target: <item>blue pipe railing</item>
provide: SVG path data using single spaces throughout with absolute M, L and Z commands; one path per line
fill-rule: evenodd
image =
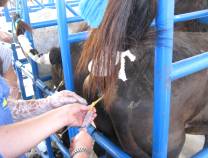
M 49 20 L 51 21 L 47 21 L 35 23 L 31 24 L 32 28 L 34 29 L 46 27 L 54 26 L 58 24 L 57 21 L 58 20 Z M 67 20 L 67 24 L 68 23 L 80 22 L 84 20 L 83 19 L 79 17 L 69 17 L 71 18 L 67 18 L 66 22 Z
M 156 29 L 157 33 L 156 40 L 155 56 L 154 85 L 154 114 L 153 119 L 154 117 L 153 124 L 153 148 L 152 152 L 153 158 L 167 158 L 168 140 L 169 125 L 170 109 L 171 84 L 170 76 L 172 63 L 173 44 L 174 20 L 174 0 L 158 0 L 158 4 L 156 20 Z
M 64 75 L 65 87 L 68 90 L 74 91 L 73 72 L 71 58 L 70 47 L 70 43 L 68 43 L 67 38 L 69 33 L 68 30 L 66 12 L 66 5 L 64 0 L 56 0 L 57 15 L 58 23 L 59 41 L 60 46 L 61 50 L 62 62 Z M 74 137 L 77 134 L 76 129 L 70 128 L 69 133 L 70 138 Z
M 153 135 L 153 150 L 152 152 L 153 158 L 167 158 L 168 146 L 168 133 L 169 129 L 170 109 L 171 84 L 171 80 L 175 80 L 186 76 L 204 69 L 208 67 L 208 53 L 205 53 L 176 62 L 172 64 L 173 48 L 173 25 L 174 21 L 178 22 L 190 20 L 207 17 L 208 13 L 208 10 L 206 10 L 175 16 L 174 20 L 174 0 L 159 0 L 158 5 L 156 21 L 157 37 L 155 53 L 155 68 L 154 77 L 154 112 Z M 193 157 L 196 158 L 203 158 L 208 157 L 208 150 L 206 149 L 201 151 Z
M 208 52 L 206 52 L 186 59 L 173 63 L 172 71 L 171 76 L 171 80 L 175 80 L 189 75 L 202 70 L 207 68 L 208 66 Z

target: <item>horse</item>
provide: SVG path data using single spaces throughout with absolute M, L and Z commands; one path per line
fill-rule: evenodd
M 152 0 L 110 0 L 102 23 L 99 28 L 93 30 L 90 37 L 86 42 L 77 67 L 77 73 L 87 72 L 88 63 L 92 61 L 91 71 L 84 84 L 86 87 L 84 88 L 89 95 L 89 100 L 93 99 L 96 95 L 105 97 L 102 104 L 97 105 L 97 110 L 98 116 L 95 121 L 97 129 L 101 131 L 109 137 L 125 151 L 133 157 L 140 158 L 150 158 L 152 154 L 152 130 L 153 120 L 152 116 L 153 110 L 153 81 L 154 59 L 155 31 L 150 28 L 151 22 L 155 18 L 156 8 L 156 1 Z M 170 126 L 169 133 L 168 158 L 178 158 L 184 143 L 186 133 L 207 135 L 208 130 L 206 124 L 208 120 L 206 113 L 208 109 L 208 99 L 206 95 L 208 91 L 208 71 L 204 70 L 173 82 L 172 87 Z M 173 62 L 178 61 L 208 50 L 207 43 L 208 42 L 207 33 L 176 32 L 174 36 L 174 49 Z M 118 79 L 119 72 L 122 53 L 128 51 L 135 56 L 136 60 L 132 62 L 125 56 L 125 69 L 127 80 Z M 176 4 L 181 2 L 178 0 Z M 76 78 L 75 82 L 79 82 Z

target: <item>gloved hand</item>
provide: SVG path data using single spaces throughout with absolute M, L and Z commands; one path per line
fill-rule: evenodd
M 54 93 L 52 96 L 49 96 L 45 99 L 47 99 L 49 104 L 52 108 L 56 108 L 61 106 L 64 105 L 68 104 L 79 103 L 85 105 L 87 105 L 87 101 L 83 98 L 78 95 L 74 92 L 69 91 L 65 90 L 62 90 L 64 91 Z
M 39 115 L 48 111 L 59 107 L 64 105 L 69 104 L 78 103 L 83 105 L 87 105 L 87 104 L 86 100 L 79 96 L 75 93 L 70 91 L 64 90 L 65 91 L 57 92 L 51 96 L 49 96 L 46 98 L 34 100 L 35 99 L 29 100 L 16 100 L 10 99 L 8 100 L 8 104 L 10 108 L 13 118 L 15 121 L 19 121 L 24 119 Z

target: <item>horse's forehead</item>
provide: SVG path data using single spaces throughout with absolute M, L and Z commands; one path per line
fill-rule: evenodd
M 115 65 L 117 65 L 120 61 L 120 68 L 118 76 L 118 79 L 120 79 L 125 82 L 126 81 L 128 80 L 126 76 L 125 67 L 126 58 L 127 58 L 132 62 L 134 62 L 136 60 L 136 56 L 129 50 L 122 52 L 117 52 L 117 57 Z M 88 71 L 94 75 L 97 76 L 96 74 L 93 74 L 92 67 L 92 61 L 90 61 L 88 65 Z M 98 76 L 105 76 L 107 75 L 107 71 L 103 71 L 105 72 Z

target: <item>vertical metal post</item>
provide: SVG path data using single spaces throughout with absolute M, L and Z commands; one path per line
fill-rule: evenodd
M 29 10 L 27 4 L 27 0 L 21 0 L 21 4 L 23 9 L 23 18 L 26 23 L 30 25 L 31 25 L 30 20 L 29 14 Z M 32 70 L 34 77 L 35 80 L 39 77 L 38 68 L 37 64 L 32 60 L 30 60 L 31 66 L 32 66 Z M 34 90 L 34 91 L 36 98 L 42 98 L 42 95 L 40 90 L 34 85 L 33 84 Z M 34 44 L 32 36 L 29 32 L 26 32 L 27 37 L 31 43 L 33 48 L 34 48 Z
M 155 59 L 154 82 L 154 106 L 153 139 L 153 158 L 167 158 L 168 142 L 169 125 L 170 115 L 170 107 L 171 85 L 171 81 L 170 77 L 172 65 L 173 40 L 173 36 L 174 26 L 173 27 L 174 20 L 174 0 L 158 0 L 158 4 L 156 21 L 157 37 L 155 53 Z
M 4 6 L 3 12 L 4 10 L 4 15 L 6 19 L 6 22 L 11 22 L 12 20 L 10 16 L 10 15 L 7 5 L 5 8 Z
M 19 80 L 19 84 L 21 91 L 22 98 L 25 100 L 26 99 L 27 99 L 26 93 L 23 81 L 22 73 L 21 69 L 20 69 L 15 66 L 15 69 Z M 14 64 L 18 59 L 18 56 L 16 51 L 15 44 L 12 44 L 11 47 L 13 51 Z
M 59 37 L 59 41 L 61 49 L 61 53 L 63 66 L 64 74 L 65 85 L 66 89 L 73 91 L 74 90 L 73 73 L 71 60 L 70 47 L 70 43 L 66 40 L 68 40 L 68 30 L 66 12 L 66 4 L 65 0 L 56 0 L 57 15 L 58 23 Z M 69 133 L 70 138 L 76 135 L 77 131 L 78 130 L 74 128 L 70 128 Z
M 27 0 L 21 0 L 21 4 L 23 8 L 23 18 L 26 23 L 30 25 L 31 25 L 30 20 L 29 13 L 29 9 L 27 5 Z M 30 58 L 30 62 L 32 67 L 32 71 L 34 78 L 34 80 L 37 80 L 39 77 L 38 67 L 36 63 L 32 60 Z M 33 86 L 36 99 L 37 98 L 43 98 L 43 96 L 41 91 L 34 83 Z M 52 152 L 51 153 L 52 149 L 51 145 L 50 141 L 51 142 L 50 138 L 47 138 L 46 140 L 47 144 L 47 148 L 49 155 L 50 158 L 54 158 L 54 156 Z M 27 37 L 32 44 L 33 49 L 34 48 L 34 44 L 32 36 L 29 32 L 26 33 Z

